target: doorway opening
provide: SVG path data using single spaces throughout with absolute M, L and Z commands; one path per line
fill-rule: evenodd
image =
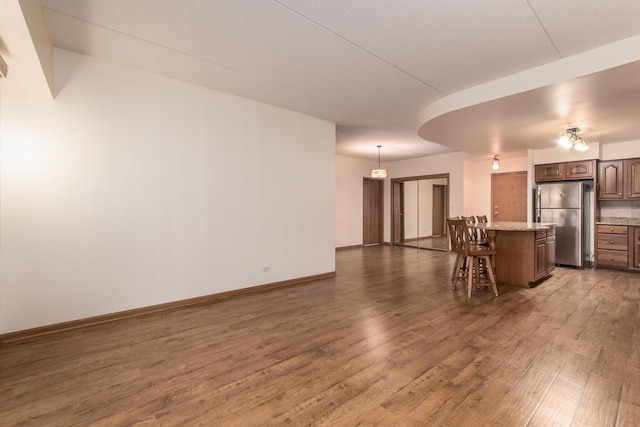
M 449 246 L 448 237 L 446 229 L 446 219 L 449 215 L 449 173 L 445 174 L 429 175 L 411 177 L 397 178 L 391 179 L 391 243 L 395 245 L 442 251 L 447 251 Z

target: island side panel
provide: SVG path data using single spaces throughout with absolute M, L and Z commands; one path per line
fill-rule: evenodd
M 496 262 L 496 279 L 499 284 L 507 284 L 525 287 L 529 287 L 531 282 L 535 282 L 535 265 L 534 261 L 535 255 L 535 231 L 507 231 L 497 230 L 495 234 Z

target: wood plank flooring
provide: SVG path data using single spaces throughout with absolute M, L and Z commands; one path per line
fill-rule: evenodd
M 129 319 L 41 337 L 0 347 L 0 425 L 128 426 L 132 425 L 301 426 L 637 426 L 640 418 L 640 275 L 616 271 L 556 268 L 554 276 L 532 290 L 501 285 L 499 298 L 482 289 L 468 299 L 461 284 L 455 292 L 450 289 L 449 278 L 455 257 L 449 253 L 375 245 L 336 252 L 337 277 L 205 305 Z

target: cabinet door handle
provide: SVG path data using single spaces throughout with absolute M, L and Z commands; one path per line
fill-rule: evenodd
M 612 240 L 611 239 L 610 244 L 614 244 L 614 241 Z
M 610 260 L 613 261 L 614 259 L 614 257 L 610 257 Z

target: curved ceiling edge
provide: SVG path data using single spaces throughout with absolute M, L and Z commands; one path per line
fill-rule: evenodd
M 640 52 L 637 47 L 640 43 L 640 35 L 629 38 L 528 70 L 480 85 L 454 93 L 439 100 L 427 106 L 418 116 L 416 126 L 419 136 L 426 140 L 438 143 L 443 142 L 432 139 L 425 128 L 428 123 L 435 118 L 462 109 L 524 92 L 542 88 L 562 82 L 640 60 Z

